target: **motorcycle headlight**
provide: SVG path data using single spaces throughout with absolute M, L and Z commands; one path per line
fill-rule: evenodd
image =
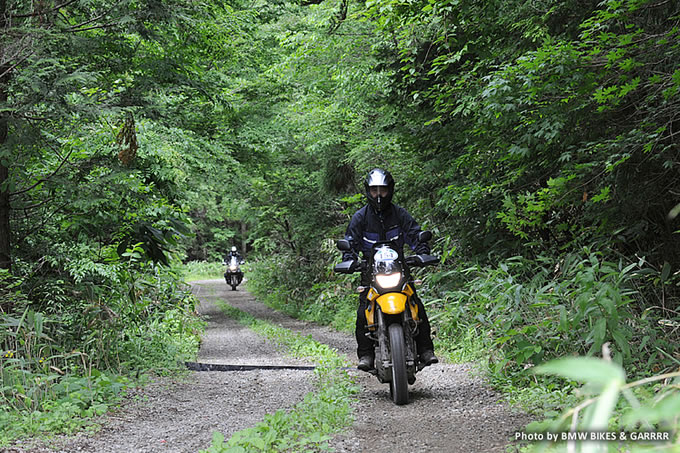
M 384 289 L 393 288 L 397 286 L 401 280 L 401 273 L 396 272 L 389 274 L 376 274 L 376 281 L 379 286 Z
M 228 268 L 232 271 L 236 271 L 237 270 L 237 266 L 233 265 Z

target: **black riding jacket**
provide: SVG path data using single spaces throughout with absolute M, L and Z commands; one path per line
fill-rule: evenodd
M 396 239 L 397 246 L 401 249 L 406 243 L 412 250 L 418 248 L 420 253 L 429 253 L 429 248 L 426 243 L 419 243 L 418 238 L 421 228 L 404 208 L 392 204 L 382 212 L 377 212 L 374 208 L 367 204 L 354 214 L 346 231 L 345 239 L 349 241 L 353 251 L 343 252 L 343 260 L 357 259 L 359 251 L 366 257 L 371 250 L 372 245 L 377 241 Z
M 230 251 L 224 258 L 224 261 L 228 263 L 231 258 L 232 257 L 236 257 L 236 258 L 239 262 L 243 261 L 243 259 L 239 253 Z

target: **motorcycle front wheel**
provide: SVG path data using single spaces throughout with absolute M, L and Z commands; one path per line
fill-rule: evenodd
M 389 334 L 391 355 L 392 367 L 392 379 L 390 383 L 390 392 L 394 403 L 398 405 L 403 405 L 408 403 L 408 384 L 406 360 L 406 351 L 402 324 L 391 324 L 389 327 Z

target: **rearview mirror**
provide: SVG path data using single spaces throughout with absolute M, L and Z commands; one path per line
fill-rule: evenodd
M 418 236 L 419 243 L 420 242 L 427 242 L 431 240 L 432 238 L 432 233 L 429 231 L 421 231 Z

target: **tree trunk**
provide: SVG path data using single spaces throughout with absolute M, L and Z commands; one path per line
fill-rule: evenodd
M 0 269 L 4 269 L 11 270 L 10 235 L 10 201 L 9 186 L 7 183 L 9 176 L 9 170 L 5 163 L 8 156 L 6 152 L 0 152 Z M 5 114 L 0 114 L 0 150 L 3 148 L 7 140 L 8 129 L 7 118 Z M 0 105 L 5 103 L 7 98 L 6 85 L 4 78 L 0 78 Z M 0 72 L 4 69 L 0 66 Z
M 246 236 L 246 223 L 242 221 L 241 224 L 241 242 L 242 240 L 241 250 L 242 256 L 246 257 L 245 256 L 247 252 L 246 247 L 247 247 Z
M 0 162 L 0 269 L 4 269 L 11 270 L 10 237 L 10 206 L 8 189 L 4 184 L 8 178 L 8 168 Z M 4 136 L 1 130 L 0 131 L 0 147 L 6 141 L 6 130 Z M 3 120 L 0 118 L 0 129 L 7 126 L 2 124 Z M 0 100 L 1 103 L 1 95 Z
M 9 151 L 5 148 L 8 135 L 8 117 L 6 111 L 0 112 L 0 269 L 6 269 L 11 270 L 10 235 L 10 197 L 8 181 L 9 175 L 9 170 L 7 166 L 9 161 Z M 5 106 L 8 98 L 8 88 L 10 77 L 10 67 L 9 62 L 0 61 L 0 106 Z M 6 6 L 6 0 L 0 0 L 0 32 L 5 32 L 7 25 L 6 19 L 7 15 Z

